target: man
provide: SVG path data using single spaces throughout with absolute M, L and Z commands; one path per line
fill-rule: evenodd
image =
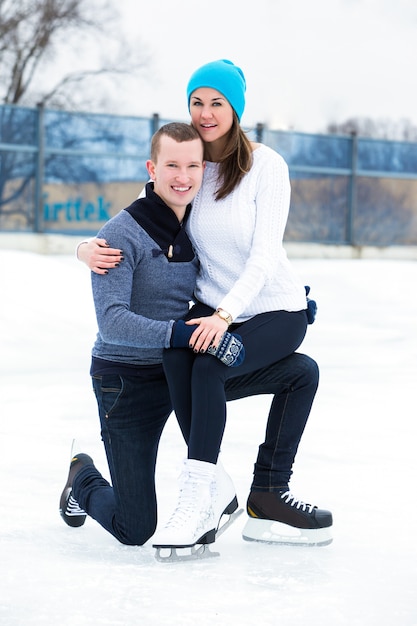
M 99 331 L 92 353 L 91 373 L 100 416 L 101 429 L 111 476 L 112 486 L 105 480 L 87 454 L 78 454 L 72 459 L 68 479 L 60 500 L 61 516 L 69 526 L 83 525 L 87 512 L 122 543 L 142 545 L 153 533 L 156 525 L 155 464 L 160 435 L 172 408 L 162 365 L 162 351 L 172 345 L 189 348 L 189 339 L 195 327 L 177 321 L 187 314 L 194 290 L 198 261 L 184 227 L 191 207 L 190 203 L 201 185 L 204 167 L 202 142 L 197 132 L 190 125 L 173 123 L 163 127 L 153 136 L 150 160 L 146 164 L 152 182 L 147 184 L 146 194 L 106 223 L 100 233 L 124 248 L 124 259 L 120 273 L 105 277 L 93 273 L 92 286 Z M 232 482 L 220 465 L 215 482 L 217 520 L 226 510 L 231 513 L 238 507 Z M 226 332 L 219 345 L 212 347 L 211 354 L 231 366 L 237 365 L 244 355 L 243 347 L 233 335 Z

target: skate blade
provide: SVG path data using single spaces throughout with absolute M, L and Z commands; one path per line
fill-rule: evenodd
M 220 556 L 220 552 L 212 552 L 209 546 L 212 544 L 201 544 L 185 548 L 173 547 L 156 547 L 155 557 L 158 562 L 184 562 Z M 219 526 L 216 532 L 216 539 L 223 534 L 228 527 L 243 513 L 243 509 L 239 509 L 230 515 L 226 522 Z
M 216 532 L 216 539 L 222 535 L 230 526 L 232 524 L 236 521 L 239 516 L 243 513 L 243 509 L 239 509 L 234 512 L 235 513 L 230 514 L 228 518 L 223 524 L 219 525 L 219 526 Z
M 183 562 L 199 560 L 220 556 L 220 553 L 211 551 L 208 544 L 201 544 L 203 545 L 193 546 L 189 548 L 161 547 L 156 548 L 156 552 L 155 557 L 157 561 L 166 563 L 171 562 Z

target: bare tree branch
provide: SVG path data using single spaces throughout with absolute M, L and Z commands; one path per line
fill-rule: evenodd
M 367 117 L 355 117 L 347 119 L 343 122 L 332 122 L 327 127 L 327 132 L 331 134 L 350 134 L 354 133 L 360 136 L 381 139 L 416 142 L 417 138 L 417 127 L 408 119 L 391 120 L 387 119 L 375 119 Z
M 79 48 L 83 41 L 97 41 L 97 47 L 105 40 L 112 43 L 113 58 L 118 56 L 114 51 L 115 38 L 111 34 L 111 26 L 115 23 L 114 14 L 109 4 L 100 2 L 100 11 L 95 11 L 94 2 L 81 0 L 0 0 L 0 101 L 6 104 L 32 103 L 35 92 L 34 85 L 42 70 L 52 65 L 51 61 L 59 57 L 59 52 L 67 48 L 74 50 Z M 92 67 L 82 68 L 79 72 L 73 71 L 59 79 L 53 87 L 45 87 L 44 93 L 38 94 L 36 100 L 53 105 L 54 98 L 64 97 L 65 89 L 76 83 L 97 77 L 126 74 L 144 68 L 148 60 L 143 58 L 139 62 L 133 63 L 128 61 L 129 56 L 125 50 L 118 63 L 105 60 L 100 67 Z M 87 32 L 94 33 L 95 37 L 86 37 Z M 121 49 L 123 45 L 119 37 L 118 45 Z

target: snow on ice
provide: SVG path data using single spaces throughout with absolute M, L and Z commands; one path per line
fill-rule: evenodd
M 142 547 L 127 547 L 118 543 L 90 518 L 80 529 L 67 528 L 58 515 L 58 499 L 67 475 L 72 438 L 77 440 L 77 450 L 90 453 L 101 470 L 107 468 L 99 434 L 97 411 L 89 376 L 90 351 L 96 331 L 88 271 L 71 256 L 41 256 L 26 252 L 0 251 L 1 434 L 0 439 L 1 550 L 0 623 L 9 626 L 60 624 L 64 626 L 205 625 L 358 626 L 417 626 L 416 472 L 417 266 L 415 261 L 300 259 L 292 261 L 305 284 L 310 284 L 319 308 L 316 322 L 310 329 L 301 350 L 318 360 L 321 372 L 320 387 L 296 461 L 291 487 L 296 496 L 334 512 L 334 542 L 323 548 L 288 547 L 246 542 L 240 538 L 246 515 L 242 515 L 214 545 L 221 557 L 186 563 L 158 563 L 150 542 Z M 258 397 L 230 403 L 222 454 L 223 462 L 234 479 L 241 506 L 245 504 L 258 445 L 262 440 L 270 397 Z M 176 475 L 185 450 L 175 419 L 171 416 L 161 442 L 157 471 L 160 520 L 167 518 L 176 497 Z

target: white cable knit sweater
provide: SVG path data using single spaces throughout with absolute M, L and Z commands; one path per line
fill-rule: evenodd
M 201 266 L 197 281 L 195 294 L 198 300 L 214 308 L 220 307 L 230 313 L 235 321 L 243 321 L 259 313 L 274 310 L 296 311 L 306 308 L 306 297 L 304 288 L 293 271 L 283 247 L 283 236 L 288 216 L 290 199 L 290 185 L 287 165 L 280 155 L 266 145 L 261 145 L 254 151 L 252 168 L 232 194 L 218 202 L 214 200 L 217 184 L 218 163 L 207 162 L 203 185 L 194 201 L 187 229 L 197 253 Z

